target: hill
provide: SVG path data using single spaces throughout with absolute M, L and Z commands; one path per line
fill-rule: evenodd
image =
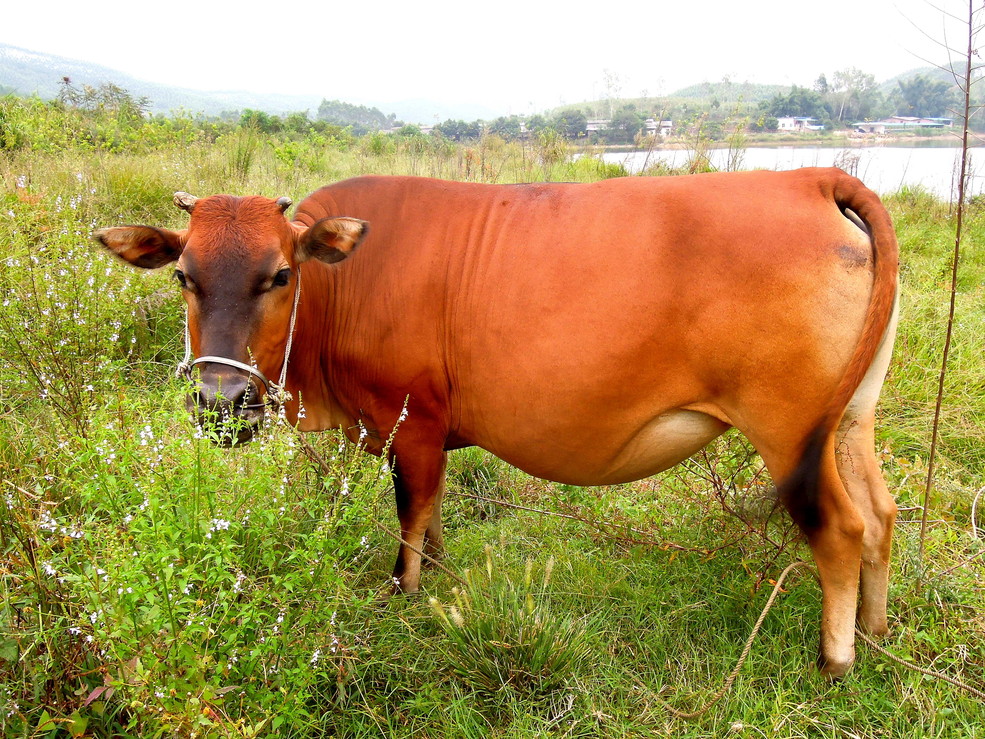
M 35 94 L 42 98 L 55 98 L 62 77 L 69 77 L 75 85 L 97 86 L 104 83 L 112 83 L 124 88 L 135 96 L 149 98 L 152 113 L 167 113 L 174 110 L 183 110 L 208 116 L 249 108 L 279 115 L 307 110 L 313 117 L 322 100 L 336 97 L 331 91 L 313 90 L 309 95 L 291 95 L 242 91 L 203 91 L 165 85 L 138 79 L 124 72 L 78 60 L 29 50 L 0 43 L 0 93 L 9 92 L 25 95 Z M 414 99 L 399 101 L 354 101 L 390 113 L 398 119 L 410 122 L 429 123 L 450 118 L 477 119 L 493 119 L 498 113 L 482 106 L 445 104 L 427 100 Z
M 783 85 L 761 84 L 746 82 L 737 83 L 727 80 L 716 82 L 705 82 L 689 86 L 672 93 L 666 97 L 673 99 L 716 100 L 722 104 L 739 102 L 754 104 L 770 99 L 777 94 L 786 92 L 790 87 Z

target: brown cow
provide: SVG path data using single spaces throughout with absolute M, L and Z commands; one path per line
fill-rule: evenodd
M 872 633 L 884 633 L 891 532 L 896 508 L 874 458 L 874 408 L 889 362 L 895 329 L 898 249 L 889 216 L 876 195 L 837 168 L 617 180 L 588 184 L 481 185 L 403 177 L 360 177 L 320 189 L 301 203 L 292 222 L 282 215 L 291 201 L 219 195 L 200 200 L 179 192 L 175 201 L 192 215 L 183 232 L 134 225 L 98 230 L 94 236 L 121 258 L 146 269 L 174 262 L 187 304 L 190 349 L 198 358 L 198 388 L 192 399 L 204 416 L 214 410 L 243 422 L 237 438 L 246 439 L 263 416 L 259 397 L 286 364 L 287 417 L 308 431 L 340 426 L 380 454 L 406 404 L 407 416 L 389 446 L 402 536 L 393 578 L 403 592 L 419 589 L 421 550 L 441 550 L 441 506 L 447 450 L 476 444 L 537 477 L 578 485 L 614 484 L 640 479 L 675 465 L 734 425 L 754 444 L 781 487 L 784 502 L 810 542 L 822 583 L 821 657 L 826 673 L 842 675 L 854 661 L 854 621 Z

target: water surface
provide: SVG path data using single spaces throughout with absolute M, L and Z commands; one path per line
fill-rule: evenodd
M 932 145 L 845 147 L 820 146 L 808 147 L 753 147 L 731 152 L 726 149 L 710 150 L 711 165 L 721 170 L 737 169 L 746 170 L 758 169 L 783 170 L 814 166 L 839 166 L 861 178 L 871 189 L 883 194 L 896 192 L 904 187 L 921 187 L 948 201 L 956 198 L 958 173 L 960 164 L 960 147 Z M 602 155 L 605 161 L 623 164 L 629 172 L 634 174 L 657 162 L 663 162 L 671 166 L 684 166 L 696 156 L 693 150 L 678 149 L 628 152 L 607 152 Z M 978 176 L 976 164 L 985 152 L 985 147 L 973 147 L 971 151 L 968 196 L 980 194 L 985 190 L 985 177 Z

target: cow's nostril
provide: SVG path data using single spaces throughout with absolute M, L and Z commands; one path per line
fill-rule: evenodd
M 222 412 L 228 412 L 245 406 L 255 396 L 255 391 L 249 378 L 236 375 L 201 373 L 198 379 L 197 388 L 192 394 L 196 405 L 201 409 Z

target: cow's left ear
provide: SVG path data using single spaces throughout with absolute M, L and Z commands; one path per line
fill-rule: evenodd
M 92 236 L 117 257 L 137 267 L 151 269 L 163 266 L 176 260 L 180 255 L 184 247 L 184 233 L 146 226 L 123 226 L 103 228 L 94 231 Z
M 346 217 L 321 219 L 300 234 L 295 255 L 299 262 L 311 259 L 317 259 L 326 263 L 333 263 L 346 259 L 365 237 L 368 232 L 368 223 L 359 219 Z

